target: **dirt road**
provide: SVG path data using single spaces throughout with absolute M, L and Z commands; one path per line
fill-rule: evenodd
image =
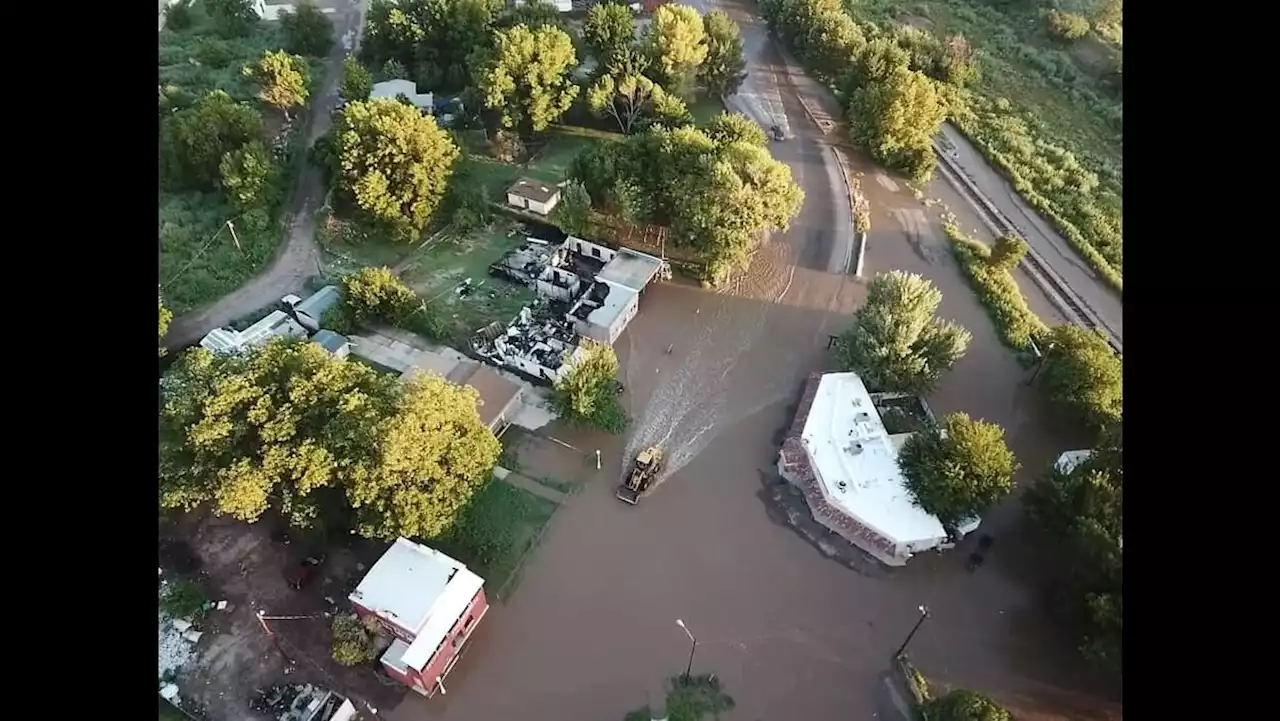
M 206 307 L 174 319 L 163 344 L 171 350 L 178 350 L 195 343 L 208 332 L 270 305 L 285 295 L 302 289 L 307 279 L 320 273 L 320 261 L 314 237 L 316 229 L 315 215 L 323 202 L 326 191 L 321 174 L 311 163 L 304 161 L 286 219 L 287 234 L 283 245 L 266 271 L 243 286 Z M 328 72 L 323 89 L 312 105 L 307 149 L 331 127 L 331 114 L 339 102 L 337 91 L 341 78 L 342 61 L 357 45 L 368 0 L 327 0 L 319 6 L 336 10 L 329 16 L 334 24 L 334 47 L 326 61 Z
M 934 680 L 985 690 L 1026 719 L 1118 719 L 1116 707 L 1084 699 L 1074 644 L 1043 620 L 1040 598 L 1027 581 L 1031 563 L 1020 554 L 1019 508 L 1012 502 L 990 512 L 983 525 L 1001 544 L 978 575 L 962 568 L 966 548 L 946 556 L 922 556 L 890 579 L 865 577 L 825 558 L 789 529 L 773 524 L 757 494 L 776 461 L 775 433 L 786 424 L 802 378 L 825 365 L 827 335 L 839 332 L 865 293 L 862 282 L 829 269 L 847 241 L 836 234 L 849 225 L 844 189 L 831 181 L 824 137 L 799 106 L 798 92 L 815 92 L 806 102 L 831 102 L 806 80 L 789 73 L 739 3 L 723 6 L 741 23 L 754 78 L 778 77 L 777 85 L 751 88 L 759 98 L 744 107 L 780 105 L 795 138 L 774 145 L 774 155 L 788 163 L 807 194 L 801 216 L 757 253 L 750 270 L 717 294 L 677 283 L 652 287 L 618 347 L 634 423 L 628 440 L 550 430 L 580 449 L 601 449 L 606 465 L 560 512 L 509 601 L 494 608 L 448 684 L 448 695 L 430 701 L 412 696 L 387 717 L 392 721 L 522 718 L 532 721 L 612 719 L 642 705 L 664 677 L 683 670 L 690 643 L 674 620 L 681 617 L 699 639 L 694 671 L 718 673 L 738 703 L 734 719 L 869 719 L 894 707 L 883 679 L 890 657 L 916 619 L 918 604 L 929 604 L 933 616 L 912 643 L 912 656 Z M 973 331 L 972 347 L 930 401 L 939 412 L 960 410 L 1001 423 L 1025 468 L 1023 482 L 1060 451 L 1083 440 L 1045 433 L 1050 419 L 950 258 L 938 221 L 940 207 L 925 208 L 903 184 L 856 155 L 849 160 L 868 188 L 874 214 L 866 274 L 895 267 L 933 279 L 945 296 L 942 313 Z M 613 492 L 633 451 L 650 442 L 663 442 L 673 468 L 636 508 L 616 501 Z

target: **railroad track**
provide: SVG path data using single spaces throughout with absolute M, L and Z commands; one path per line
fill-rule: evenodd
M 1069 320 L 1083 327 L 1101 332 L 1118 356 L 1122 354 L 1122 341 L 1069 285 L 1044 260 L 1035 249 L 1028 244 L 1028 251 L 1024 259 L 1025 268 L 1030 276 Z M 1025 240 L 1025 233 L 994 206 L 982 193 L 973 181 L 954 161 L 945 150 L 935 142 L 934 149 L 941 162 L 940 166 L 952 181 L 952 185 L 967 199 L 994 233 L 1013 235 Z

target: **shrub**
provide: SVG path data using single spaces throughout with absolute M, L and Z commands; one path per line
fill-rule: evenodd
M 990 261 L 990 250 L 983 244 L 966 236 L 952 224 L 944 224 L 944 229 L 952 244 L 953 252 L 971 286 L 993 320 L 1004 343 L 1014 350 L 1023 351 L 1029 349 L 1031 341 L 1044 336 L 1048 331 L 1046 324 L 1028 307 L 1024 296 L 1008 269 L 1000 267 Z
M 397 327 L 419 304 L 416 294 L 387 267 L 365 267 L 343 279 L 343 306 L 353 324 L 384 323 Z
M 194 617 L 203 613 L 203 606 L 209 599 L 201 586 L 193 581 L 183 579 L 174 581 L 168 583 L 160 599 L 159 608 L 168 617 L 174 619 L 185 619 Z
M 1073 42 L 1087 35 L 1090 30 L 1089 20 L 1078 14 L 1053 10 L 1046 14 L 1046 20 L 1051 33 L 1059 39 L 1068 42 Z
M 334 618 L 331 626 L 333 637 L 331 651 L 333 659 L 344 666 L 356 666 L 372 661 L 376 654 L 374 636 L 366 625 L 355 616 L 342 615 Z

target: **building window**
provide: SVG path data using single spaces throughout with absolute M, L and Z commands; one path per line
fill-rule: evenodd
M 592 255 L 597 259 L 601 258 L 601 253 L 599 247 L 593 247 L 591 250 Z
M 462 627 L 464 631 L 470 627 L 474 620 L 474 616 L 469 616 L 465 621 Z

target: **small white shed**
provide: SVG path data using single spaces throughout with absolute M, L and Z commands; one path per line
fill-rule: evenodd
M 514 207 L 525 209 L 544 216 L 548 216 L 559 202 L 560 198 L 560 188 L 553 183 L 526 178 L 520 178 L 507 191 L 508 204 Z

